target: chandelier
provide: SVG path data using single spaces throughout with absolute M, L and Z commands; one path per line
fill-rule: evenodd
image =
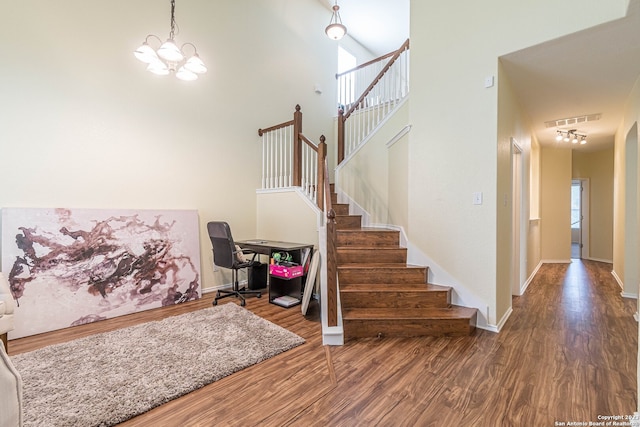
M 347 33 L 347 29 L 342 23 L 339 11 L 339 7 L 336 0 L 335 4 L 332 8 L 333 11 L 330 23 L 326 28 L 325 31 L 328 37 L 334 40 L 339 40 Z
M 152 34 L 148 35 L 143 43 L 134 53 L 135 57 L 147 64 L 147 70 L 158 75 L 167 75 L 171 73 L 175 73 L 176 77 L 182 80 L 189 81 L 197 79 L 199 74 L 205 73 L 207 69 L 204 63 L 200 58 L 195 47 L 192 43 L 185 43 L 179 48 L 175 41 L 175 30 L 176 26 L 175 15 L 175 0 L 171 0 L 171 16 L 169 37 L 163 44 L 161 39 L 157 36 Z M 160 46 L 157 50 L 153 49 L 148 43 L 150 39 L 156 40 Z M 193 49 L 193 53 L 190 57 L 184 53 L 184 47 L 189 47 Z
M 562 130 L 557 130 L 556 141 L 572 142 L 574 144 L 579 144 L 583 145 L 587 143 L 587 134 L 581 134 L 576 132 L 576 129 L 572 129 L 564 131 Z

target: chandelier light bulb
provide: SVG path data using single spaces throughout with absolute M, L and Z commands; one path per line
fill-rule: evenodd
M 198 54 L 196 53 L 188 59 L 184 66 L 184 68 L 193 73 L 199 74 L 204 73 L 208 70 L 207 69 L 204 63 L 200 58 Z
M 180 50 L 172 39 L 168 39 L 157 51 L 158 54 L 161 58 L 171 62 L 179 62 L 183 60 L 184 56 Z
M 148 64 L 147 70 L 154 74 L 159 75 L 167 75 L 171 72 L 170 71 L 169 67 L 163 62 L 159 59 L 156 61 L 154 61 Z
M 556 141 L 562 141 L 563 137 L 561 132 L 558 132 L 556 137 Z
M 183 66 L 177 71 L 176 76 L 177 78 L 184 81 L 192 81 L 197 79 L 198 75 L 195 73 L 189 70 L 184 66 Z
M 145 63 L 150 63 L 159 58 L 158 57 L 155 51 L 150 47 L 146 41 L 134 52 L 135 57 L 141 61 Z

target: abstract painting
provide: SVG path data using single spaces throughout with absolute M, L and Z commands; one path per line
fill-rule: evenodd
M 78 209 L 2 208 L 2 270 L 9 281 L 11 291 L 17 304 L 15 315 L 15 329 L 8 334 L 11 339 L 92 322 L 149 309 L 176 304 L 201 298 L 200 253 L 197 210 L 114 210 Z

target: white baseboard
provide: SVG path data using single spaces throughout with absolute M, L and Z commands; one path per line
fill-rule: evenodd
M 611 273 L 614 278 L 618 284 L 620 288 L 620 289 L 624 289 L 624 285 L 622 281 L 614 269 L 613 271 L 612 269 Z
M 544 262 L 540 261 L 521 288 L 520 291 L 520 296 L 524 295 L 524 294 L 536 275 L 543 264 L 543 263 Z
M 342 326 L 338 326 L 334 327 L 323 327 L 323 345 L 329 345 L 340 346 L 344 345 L 344 334 Z
M 586 257 L 582 259 L 592 261 L 606 263 L 613 264 L 613 260 L 597 258 L 593 257 Z
M 228 284 L 224 284 L 216 286 L 206 288 L 201 290 L 201 292 L 203 295 L 208 293 L 215 292 L 221 289 L 228 289 L 232 287 L 232 283 L 226 283 Z M 244 280 L 239 281 L 239 286 L 248 285 L 248 283 L 246 279 Z
M 507 311 L 502 317 L 498 324 L 496 325 L 489 324 L 479 325 L 475 326 L 479 329 L 481 329 L 496 333 L 499 333 L 506 323 L 513 311 L 512 307 L 510 307 Z
M 500 321 L 497 326 L 498 332 L 503 328 L 510 316 L 513 312 L 513 308 L 511 307 L 509 307 L 509 308 Z
M 546 260 L 542 260 L 541 263 L 546 264 L 553 264 L 558 263 L 563 264 L 567 264 L 571 263 L 571 259 L 558 259 L 554 260 L 552 259 L 548 259 Z

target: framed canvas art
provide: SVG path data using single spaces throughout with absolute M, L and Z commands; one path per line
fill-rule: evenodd
M 197 210 L 131 210 L 2 208 L 2 270 L 9 281 L 11 290 L 17 304 L 15 315 L 15 329 L 8 334 L 11 339 L 96 321 L 201 298 L 200 252 Z

